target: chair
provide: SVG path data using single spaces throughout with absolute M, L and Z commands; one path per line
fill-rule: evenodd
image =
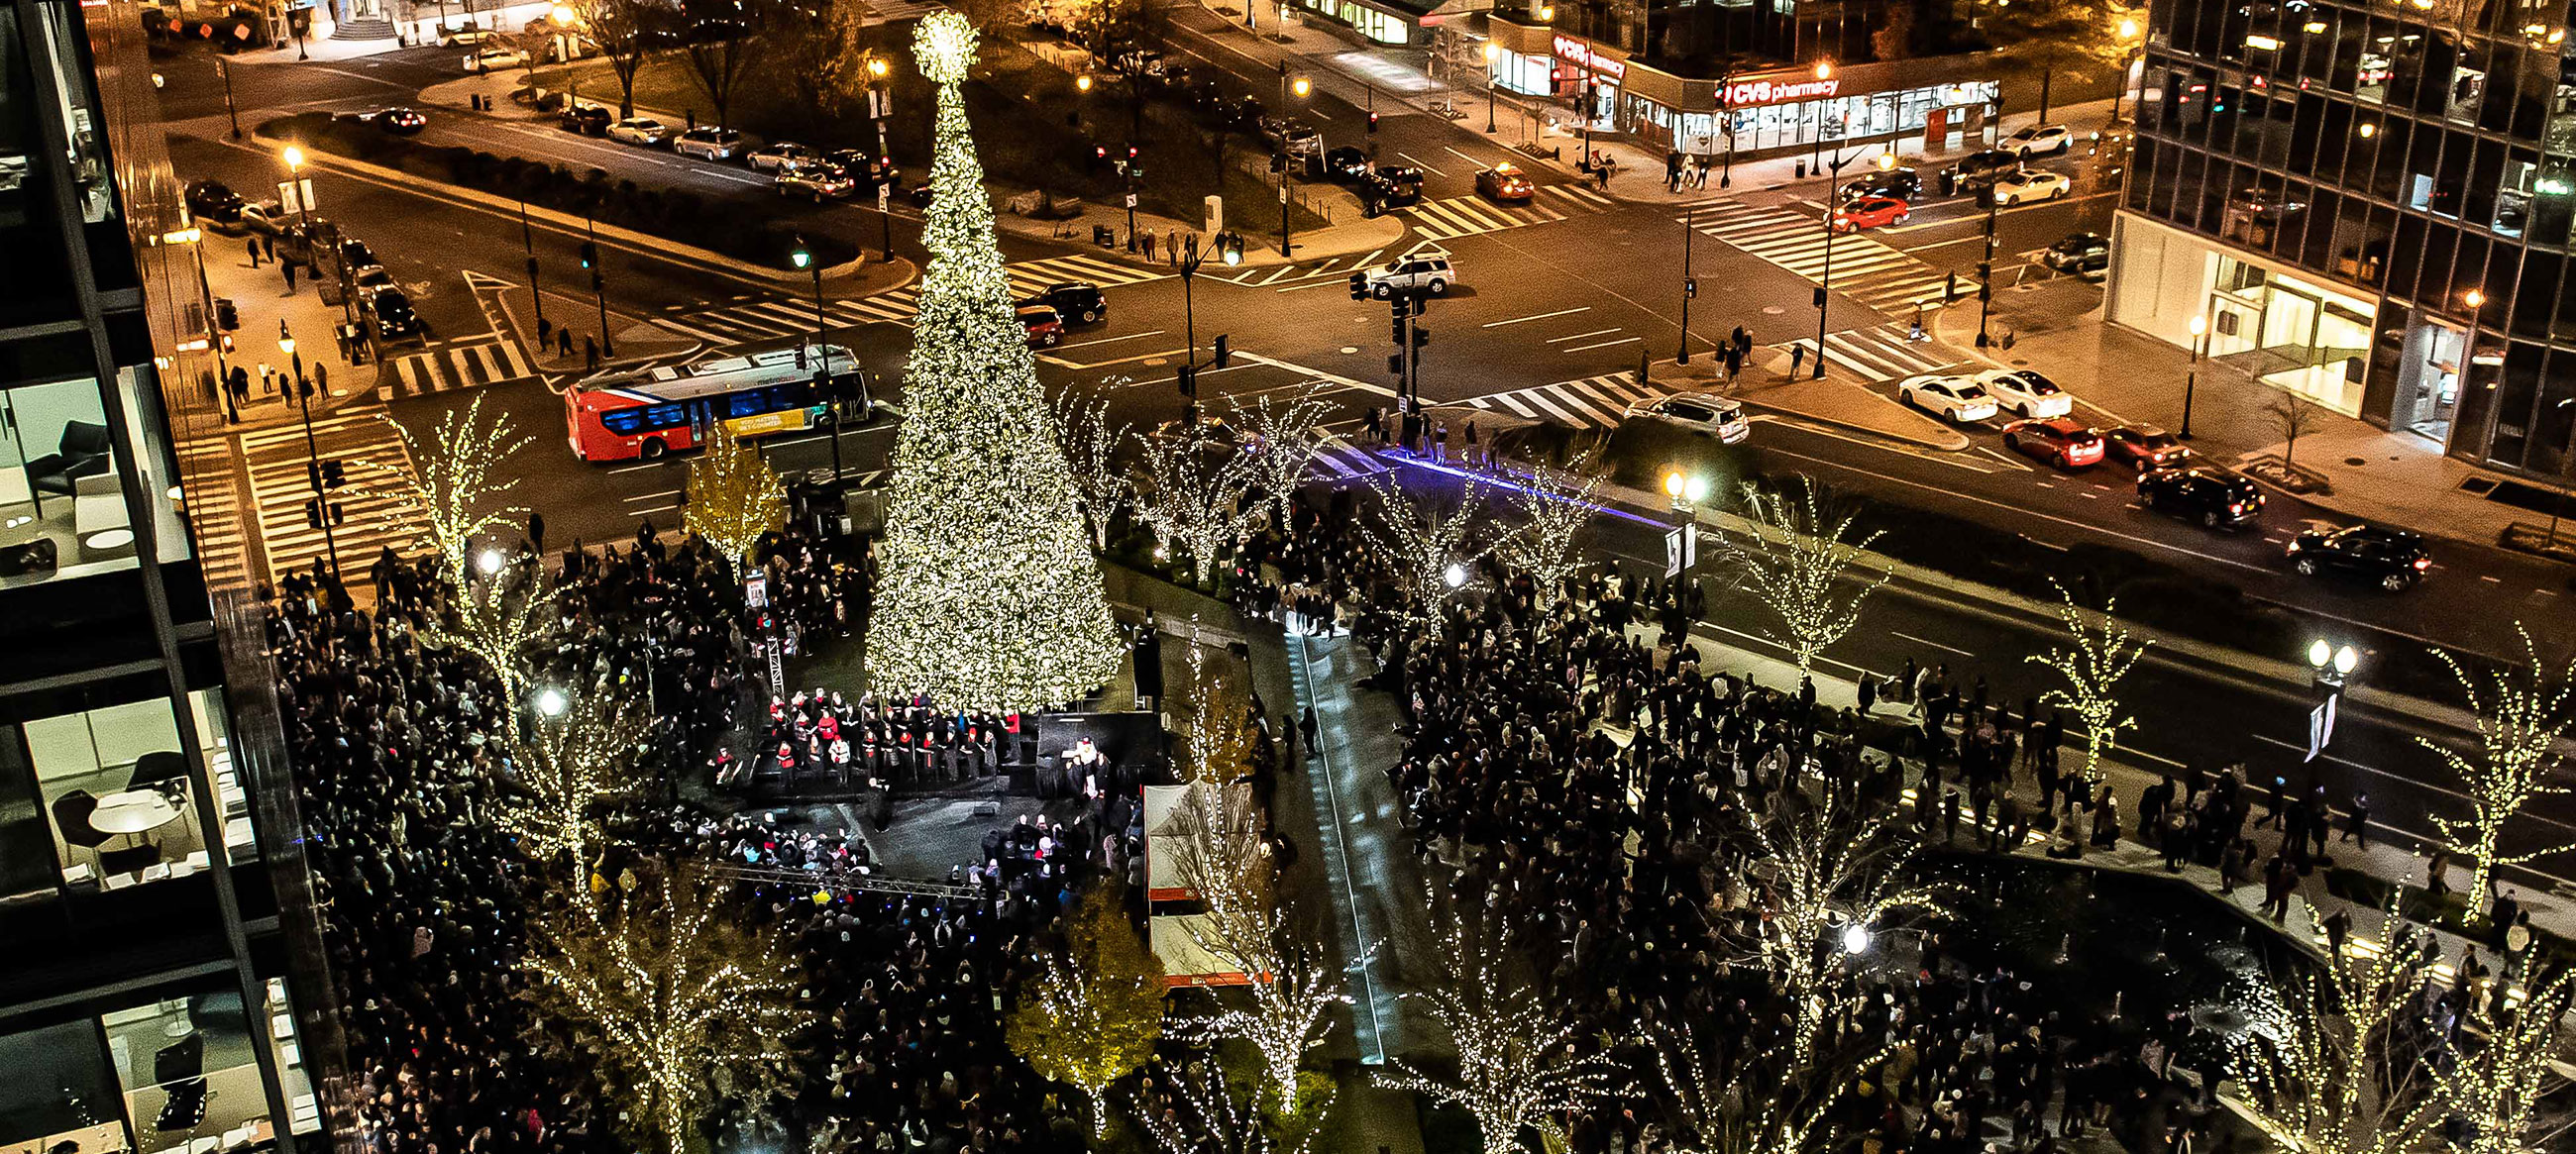
M 95 850 L 113 835 L 93 827 L 90 818 L 100 806 L 97 798 L 84 790 L 74 789 L 58 798 L 51 804 L 58 834 L 66 844 Z
M 204 1120 L 209 1094 L 203 1075 L 204 1034 L 194 1032 L 157 1052 L 154 1061 L 154 1080 L 164 1087 L 168 1096 L 156 1120 L 156 1130 L 163 1132 L 192 1130 Z
M 184 783 L 187 771 L 187 761 L 182 753 L 175 751 L 155 751 L 145 753 L 136 759 L 126 788 L 130 790 L 176 783 Z
M 111 467 L 109 431 L 104 424 L 80 421 L 66 422 L 58 441 L 58 451 L 27 462 L 25 468 L 31 484 L 37 490 L 67 496 L 73 495 L 77 480 L 109 472 Z

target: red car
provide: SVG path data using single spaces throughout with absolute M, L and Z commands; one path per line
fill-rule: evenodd
M 2195 454 L 2172 434 L 2158 427 L 2145 425 L 2123 425 L 2104 431 L 2108 459 L 2132 465 L 2141 475 L 2160 469 L 2178 467 L 2188 462 Z
M 1474 181 L 1477 192 L 1501 203 L 1526 203 L 1533 199 L 1535 185 L 1516 167 L 1507 163 L 1478 173 Z
M 1880 196 L 1863 196 L 1849 202 L 1833 211 L 1832 226 L 1835 232 L 1853 232 L 1864 229 L 1905 223 L 1910 217 L 1910 206 L 1905 200 Z
M 1026 330 L 1029 346 L 1033 348 L 1051 347 L 1062 342 L 1065 327 L 1061 316 L 1055 308 L 1044 304 L 1020 307 L 1017 313 Z
M 2099 463 L 2104 458 L 2105 444 L 2100 432 L 2068 418 L 2058 418 L 2015 421 L 2005 426 L 2003 442 L 2006 448 L 2067 469 L 2081 468 Z

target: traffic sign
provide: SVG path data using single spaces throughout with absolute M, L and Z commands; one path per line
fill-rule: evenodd
M 881 213 L 889 209 L 892 189 L 891 182 L 880 182 L 877 188 L 877 204 Z
M 1139 199 L 1137 193 L 1130 192 L 1125 195 L 1125 207 L 1133 209 L 1138 206 Z

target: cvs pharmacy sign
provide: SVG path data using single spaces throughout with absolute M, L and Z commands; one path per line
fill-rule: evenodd
M 1725 107 L 1735 108 L 1776 104 L 1833 97 L 1838 93 L 1840 78 L 1796 80 L 1747 80 L 1725 84 L 1721 94 Z
M 1592 71 L 1617 80 L 1624 80 L 1625 61 L 1599 53 L 1589 42 L 1559 33 L 1554 35 L 1552 40 L 1553 52 L 1557 57 L 1580 65 Z

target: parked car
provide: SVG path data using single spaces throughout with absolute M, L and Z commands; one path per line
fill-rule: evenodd
M 900 171 L 887 157 L 875 157 L 861 149 L 838 149 L 828 153 L 825 159 L 846 169 L 866 187 L 872 188 L 876 185 L 899 180 Z
M 2108 264 L 2108 239 L 2097 233 L 2075 231 L 2041 252 L 2041 263 L 2052 270 L 2080 274 L 2105 271 Z
M 529 61 L 523 52 L 504 46 L 495 45 L 481 48 L 463 57 L 463 68 L 470 73 L 480 73 L 523 66 Z
M 2098 432 L 2070 418 L 2062 417 L 2017 420 L 2006 425 L 2003 438 L 2004 448 L 2071 470 L 2098 464 L 2104 457 L 2104 440 Z
M 1029 346 L 1033 348 L 1051 347 L 1062 342 L 1065 326 L 1060 314 L 1051 305 L 1024 305 L 1016 311 L 1026 331 Z
M 289 216 L 276 200 L 245 203 L 239 210 L 232 224 L 232 231 L 239 233 L 253 233 L 270 237 L 279 236 L 286 230 Z
M 1887 197 L 1910 202 L 1919 197 L 1923 183 L 1916 170 L 1910 167 L 1897 167 L 1891 169 L 1871 171 L 1844 185 L 1840 192 L 1844 199 L 1851 200 L 1866 197 Z
M 2209 528 L 2231 528 L 2255 520 L 2266 502 L 2263 492 L 2248 478 L 2224 468 L 2197 464 L 2148 472 L 2137 479 L 2139 502 L 2148 509 L 2193 520 Z
M 609 138 L 625 144 L 644 147 L 658 147 L 667 143 L 672 135 L 672 130 L 657 120 L 645 117 L 629 117 L 617 121 L 609 126 L 606 133 Z
M 2059 199 L 2071 194 L 2072 181 L 2060 173 L 2028 169 L 2018 169 L 1993 180 L 1993 195 L 2000 204 L 2008 206 L 2034 201 Z
M 1359 183 L 1364 181 L 1372 174 L 1373 168 L 1365 153 L 1361 149 L 1348 147 L 1336 147 L 1325 152 L 1322 159 L 1322 168 L 1328 178 L 1340 183 Z
M 426 339 L 429 329 L 417 316 L 405 293 L 394 287 L 383 287 L 373 292 L 366 302 L 369 323 L 366 332 L 376 344 L 400 343 Z
M 1392 261 L 1385 265 L 1352 274 L 1352 285 L 1377 299 L 1387 299 L 1400 291 L 1423 289 L 1433 296 L 1443 296 L 1456 279 L 1454 269 L 1447 257 L 1408 257 Z
M 246 202 L 242 196 L 219 181 L 201 179 L 189 183 L 184 190 L 184 201 L 191 217 L 202 225 L 222 231 L 237 225 Z
M 2000 148 L 2016 152 L 2020 158 L 2027 160 L 2037 155 L 2063 155 L 2070 150 L 2074 136 L 2070 129 L 2063 124 L 2043 124 L 2022 129 L 2007 136 L 2000 143 Z
M 1380 201 L 1388 207 L 1400 207 L 1419 204 L 1424 177 L 1419 169 L 1406 166 L 1380 166 L 1371 185 L 1379 194 Z
M 396 106 L 362 114 L 359 119 L 373 125 L 383 132 L 395 135 L 412 135 L 422 130 L 428 122 L 426 115 L 412 108 Z
M 818 150 L 792 142 L 779 141 L 752 149 L 745 154 L 747 165 L 756 171 L 773 173 L 800 165 L 823 160 L 823 154 Z
M 2123 425 L 2104 431 L 2107 460 L 2131 467 L 2141 474 L 2159 469 L 2179 466 L 2193 457 L 2194 453 L 2173 434 L 2155 426 L 2141 425 Z
M 1898 396 L 1902 404 L 1929 410 L 1956 423 L 1993 418 L 1998 411 L 1994 398 L 1974 379 L 1953 374 L 1926 374 L 1907 378 L 1899 383 Z
M 1478 193 L 1501 203 L 1527 203 L 1534 198 L 1535 186 L 1517 166 L 1505 163 L 1478 173 L 1475 178 L 1475 188 Z
M 740 154 L 743 146 L 741 132 L 703 126 L 685 131 L 672 140 L 672 147 L 676 154 L 712 161 L 729 160 Z
M 1288 121 L 1273 138 L 1282 151 L 1290 158 L 1321 156 L 1325 147 L 1321 132 L 1313 126 L 1301 121 Z
M 842 167 L 825 163 L 809 163 L 779 170 L 774 176 L 773 187 L 782 196 L 805 195 L 818 204 L 828 199 L 847 198 L 859 189 L 859 181 Z
M 602 105 L 574 105 L 564 109 L 558 116 L 558 127 L 581 135 L 594 136 L 604 136 L 614 117 L 610 110 Z
M 1082 324 L 1093 324 L 1105 319 L 1108 311 L 1104 293 L 1097 285 L 1087 282 L 1066 282 L 1051 285 L 1021 303 L 1025 305 L 1044 305 L 1054 308 L 1063 317 Z
M 1832 211 L 1832 227 L 1835 232 L 1846 233 L 1904 223 L 1910 218 L 1910 206 L 1905 200 L 1879 196 L 1867 196 L 1851 200 Z
M 2432 563 L 2424 538 L 2410 531 L 2356 524 L 2342 529 L 2301 531 L 2286 547 L 2293 569 L 2304 576 L 2335 575 L 2362 579 L 2391 592 L 2403 591 L 2422 579 Z
M 1626 411 L 1627 418 L 1650 420 L 1716 438 L 1723 444 L 1738 444 L 1749 437 L 1750 425 L 1739 406 L 1722 398 L 1702 394 L 1666 397 L 1634 403 Z
M 490 40 L 494 35 L 492 31 L 479 26 L 474 22 L 469 20 L 456 25 L 443 27 L 438 32 L 438 44 L 443 47 L 473 46 Z
M 2006 150 L 1990 149 L 1971 153 L 1956 162 L 1943 173 L 1962 188 L 1971 188 L 1990 183 L 1999 177 L 2021 168 L 2021 159 L 2018 154 Z
M 1977 374 L 1976 379 L 1995 399 L 2000 409 L 2027 419 L 2067 416 L 2071 413 L 2074 398 L 2039 371 L 2027 369 L 1990 369 Z

